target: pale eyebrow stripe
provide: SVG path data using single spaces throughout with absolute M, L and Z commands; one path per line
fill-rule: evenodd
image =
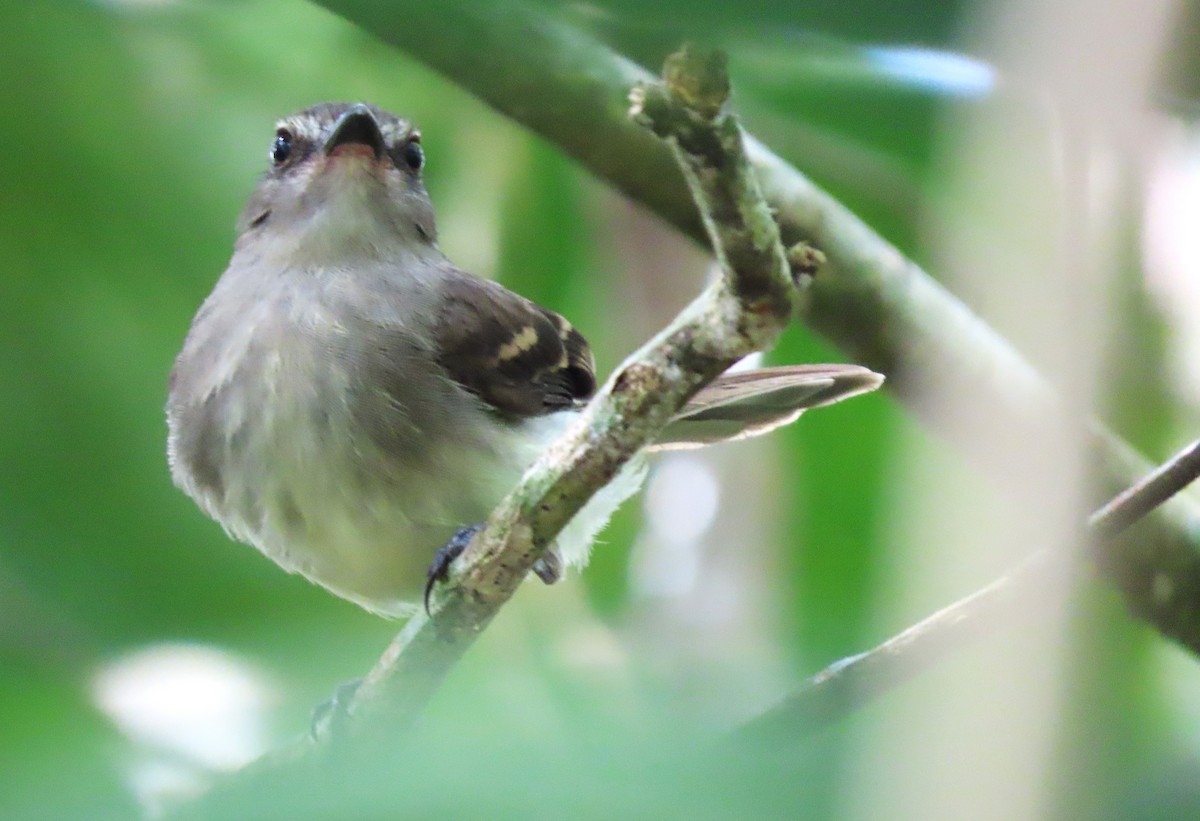
M 318 119 L 309 115 L 284 118 L 276 122 L 276 129 L 287 128 L 297 137 L 310 140 L 318 140 L 322 133 L 322 124 Z
M 327 123 L 312 115 L 295 115 L 279 119 L 275 125 L 276 129 L 287 128 L 296 138 L 319 141 L 324 133 Z M 419 131 L 407 120 L 398 118 L 380 123 L 380 129 L 387 146 L 395 146 L 413 136 L 419 136 Z

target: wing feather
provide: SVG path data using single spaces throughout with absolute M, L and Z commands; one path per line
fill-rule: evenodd
M 586 340 L 566 319 L 492 282 L 460 272 L 447 280 L 440 305 L 437 347 L 439 362 L 453 380 L 482 399 L 495 413 L 508 418 L 532 417 L 575 406 L 589 399 L 595 390 L 594 362 Z

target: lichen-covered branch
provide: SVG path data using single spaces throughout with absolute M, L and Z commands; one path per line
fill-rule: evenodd
M 687 49 L 669 61 L 666 81 L 645 83 L 633 92 L 633 116 L 673 146 L 723 265 L 724 276 L 708 287 L 673 323 L 620 366 L 572 428 L 528 470 L 519 486 L 502 502 L 459 560 L 460 569 L 435 597 L 431 615 L 413 617 L 364 681 L 348 707 L 347 732 L 393 732 L 414 718 L 467 647 L 522 582 L 562 528 L 602 486 L 660 430 L 693 394 L 739 359 L 772 343 L 791 319 L 797 295 L 788 257 L 744 150 L 741 131 L 732 115 L 720 113 L 728 84 L 722 59 Z M 697 88 L 718 90 L 698 97 L 692 93 Z
M 1035 612 L 1046 590 L 1055 588 L 1055 576 L 1065 568 L 1044 548 L 995 581 L 935 613 L 870 650 L 838 661 L 811 677 L 783 701 L 742 727 L 741 736 L 777 736 L 795 739 L 844 718 L 846 714 L 888 692 L 985 631 L 1002 624 L 1010 624 Z M 1200 476 L 1200 441 L 1196 441 L 1089 516 L 1088 529 L 1098 549 L 1156 509 Z M 1173 593 L 1170 578 L 1163 577 L 1156 592 L 1160 599 Z
M 1053 391 L 1014 349 L 927 274 L 789 164 L 749 137 L 746 149 L 787 244 L 805 239 L 826 253 L 828 263 L 806 291 L 800 311 L 806 323 L 838 345 L 854 360 L 888 375 L 888 388 L 922 420 L 969 456 L 988 452 L 991 443 L 945 418 L 945 408 L 929 400 L 919 383 L 922 375 L 937 372 L 944 388 L 977 400 L 989 415 L 1036 443 L 1046 419 L 1059 412 Z M 626 117 L 626 98 L 631 88 L 652 79 L 644 69 L 585 34 L 511 2 L 411 0 L 402 7 L 380 0 L 320 0 L 323 5 L 409 53 L 555 144 L 592 172 L 694 237 L 707 242 L 705 226 L 674 160 L 663 144 Z M 1102 575 L 1122 590 L 1131 611 L 1192 650 L 1200 653 L 1200 515 L 1191 501 L 1178 496 L 1137 527 L 1136 537 L 1109 541 L 1097 560 Z M 1126 486 L 1150 466 L 1115 435 L 1096 424 L 1090 450 L 1107 494 Z M 1168 576 L 1177 595 L 1165 603 L 1154 598 L 1155 580 Z M 1024 475 L 1027 465 L 1014 464 L 1008 475 Z

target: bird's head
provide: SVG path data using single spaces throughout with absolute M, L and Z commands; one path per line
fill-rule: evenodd
M 352 253 L 394 250 L 396 244 L 433 247 L 436 241 L 434 213 L 420 176 L 425 161 L 419 133 L 410 122 L 369 104 L 321 103 L 278 121 L 268 154 L 270 165 L 244 209 L 238 223 L 239 245 L 261 242 L 280 243 L 318 263 L 336 261 Z

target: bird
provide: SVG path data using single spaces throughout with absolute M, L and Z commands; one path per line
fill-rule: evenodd
M 171 371 L 166 411 L 168 461 L 174 482 L 233 538 L 251 544 L 277 564 L 382 617 L 408 618 L 472 533 L 539 454 L 575 419 L 597 388 L 594 362 L 585 336 L 561 315 L 454 265 L 439 248 L 434 210 L 422 180 L 425 158 L 419 131 L 410 121 L 367 103 L 328 103 L 314 105 L 277 121 L 265 170 L 236 223 L 236 240 L 228 266 L 196 313 Z M 863 366 L 833 364 L 784 366 L 726 373 L 695 395 L 663 431 L 655 447 L 691 447 L 758 435 L 794 421 L 802 412 L 877 389 L 884 378 Z M 617 506 L 638 490 L 647 469 L 639 457 L 594 497 L 563 531 L 535 570 L 546 583 L 586 563 L 592 541 Z

